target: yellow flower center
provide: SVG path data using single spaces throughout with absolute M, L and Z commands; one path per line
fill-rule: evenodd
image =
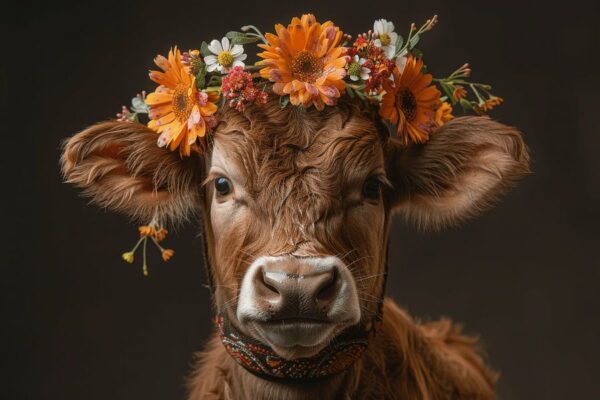
M 359 63 L 354 61 L 353 63 L 352 61 L 348 67 L 348 74 L 351 76 L 359 76 L 360 73 L 362 69 L 362 67 Z
M 396 102 L 397 106 L 403 113 L 407 121 L 411 121 L 415 119 L 416 115 L 417 107 L 417 103 L 416 98 L 412 92 L 408 89 L 406 89 L 397 93 Z
M 188 95 L 188 91 L 189 87 L 184 84 L 180 84 L 175 88 L 175 92 L 173 95 L 172 105 L 174 114 L 179 121 L 187 121 L 194 105 L 193 99 Z
M 387 33 L 381 33 L 379 36 L 382 46 L 388 46 L 391 42 L 391 38 L 389 34 Z
M 308 51 L 303 51 L 297 55 L 297 56 L 292 62 L 291 68 L 293 77 L 301 81 L 312 83 L 319 78 L 323 71 L 324 65 L 322 60 L 314 54 Z
M 234 58 L 229 51 L 223 51 L 218 55 L 217 59 L 220 65 L 224 66 L 225 67 L 229 67 L 233 64 L 234 60 Z

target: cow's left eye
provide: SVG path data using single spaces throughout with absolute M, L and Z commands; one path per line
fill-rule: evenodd
M 366 180 L 363 187 L 363 196 L 367 199 L 373 200 L 377 200 L 380 198 L 381 188 L 381 183 L 379 179 L 375 177 L 371 177 Z
M 219 195 L 223 196 L 228 195 L 231 191 L 231 184 L 229 180 L 227 178 L 223 177 L 217 177 L 214 182 L 215 189 Z

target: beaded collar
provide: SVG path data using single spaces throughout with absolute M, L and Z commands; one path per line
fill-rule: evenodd
M 270 379 L 290 379 L 294 380 L 322 378 L 342 372 L 351 366 L 361 357 L 368 346 L 371 339 L 375 336 L 379 323 L 372 323 L 368 329 L 358 324 L 349 328 L 341 333 L 326 347 L 317 354 L 308 358 L 301 358 L 290 360 L 285 359 L 276 354 L 270 347 L 254 339 L 241 334 L 222 314 L 216 318 L 219 336 L 228 354 L 239 364 L 252 373 L 260 377 Z

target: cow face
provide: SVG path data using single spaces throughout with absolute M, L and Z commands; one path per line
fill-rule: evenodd
M 382 295 L 390 217 L 396 211 L 424 229 L 436 229 L 477 214 L 527 169 L 528 157 L 520 135 L 515 130 L 482 117 L 457 118 L 440 128 L 426 145 L 405 147 L 376 124 L 376 118 L 349 103 L 320 110 L 281 107 L 277 102 L 249 108 L 243 113 L 226 108 L 205 152 L 184 159 L 155 145 L 156 133 L 135 123 L 108 122 L 91 127 L 67 141 L 62 161 L 65 177 L 101 205 L 147 220 L 157 214 L 164 219 L 181 219 L 202 211 L 217 308 L 239 331 L 266 344 L 286 359 L 315 355 L 341 331 L 358 323 L 368 324 L 377 311 L 377 301 Z

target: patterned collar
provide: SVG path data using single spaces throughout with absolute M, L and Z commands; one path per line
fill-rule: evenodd
M 313 357 L 288 360 L 280 357 L 271 348 L 256 340 L 243 335 L 223 316 L 219 315 L 216 319 L 219 335 L 226 350 L 231 357 L 248 371 L 260 377 L 268 379 L 290 379 L 294 380 L 322 378 L 342 372 L 355 363 L 362 355 L 368 346 L 369 342 L 375 334 L 379 324 L 370 324 L 373 328 L 367 329 L 359 325 L 350 328 L 342 332 L 325 348 Z

